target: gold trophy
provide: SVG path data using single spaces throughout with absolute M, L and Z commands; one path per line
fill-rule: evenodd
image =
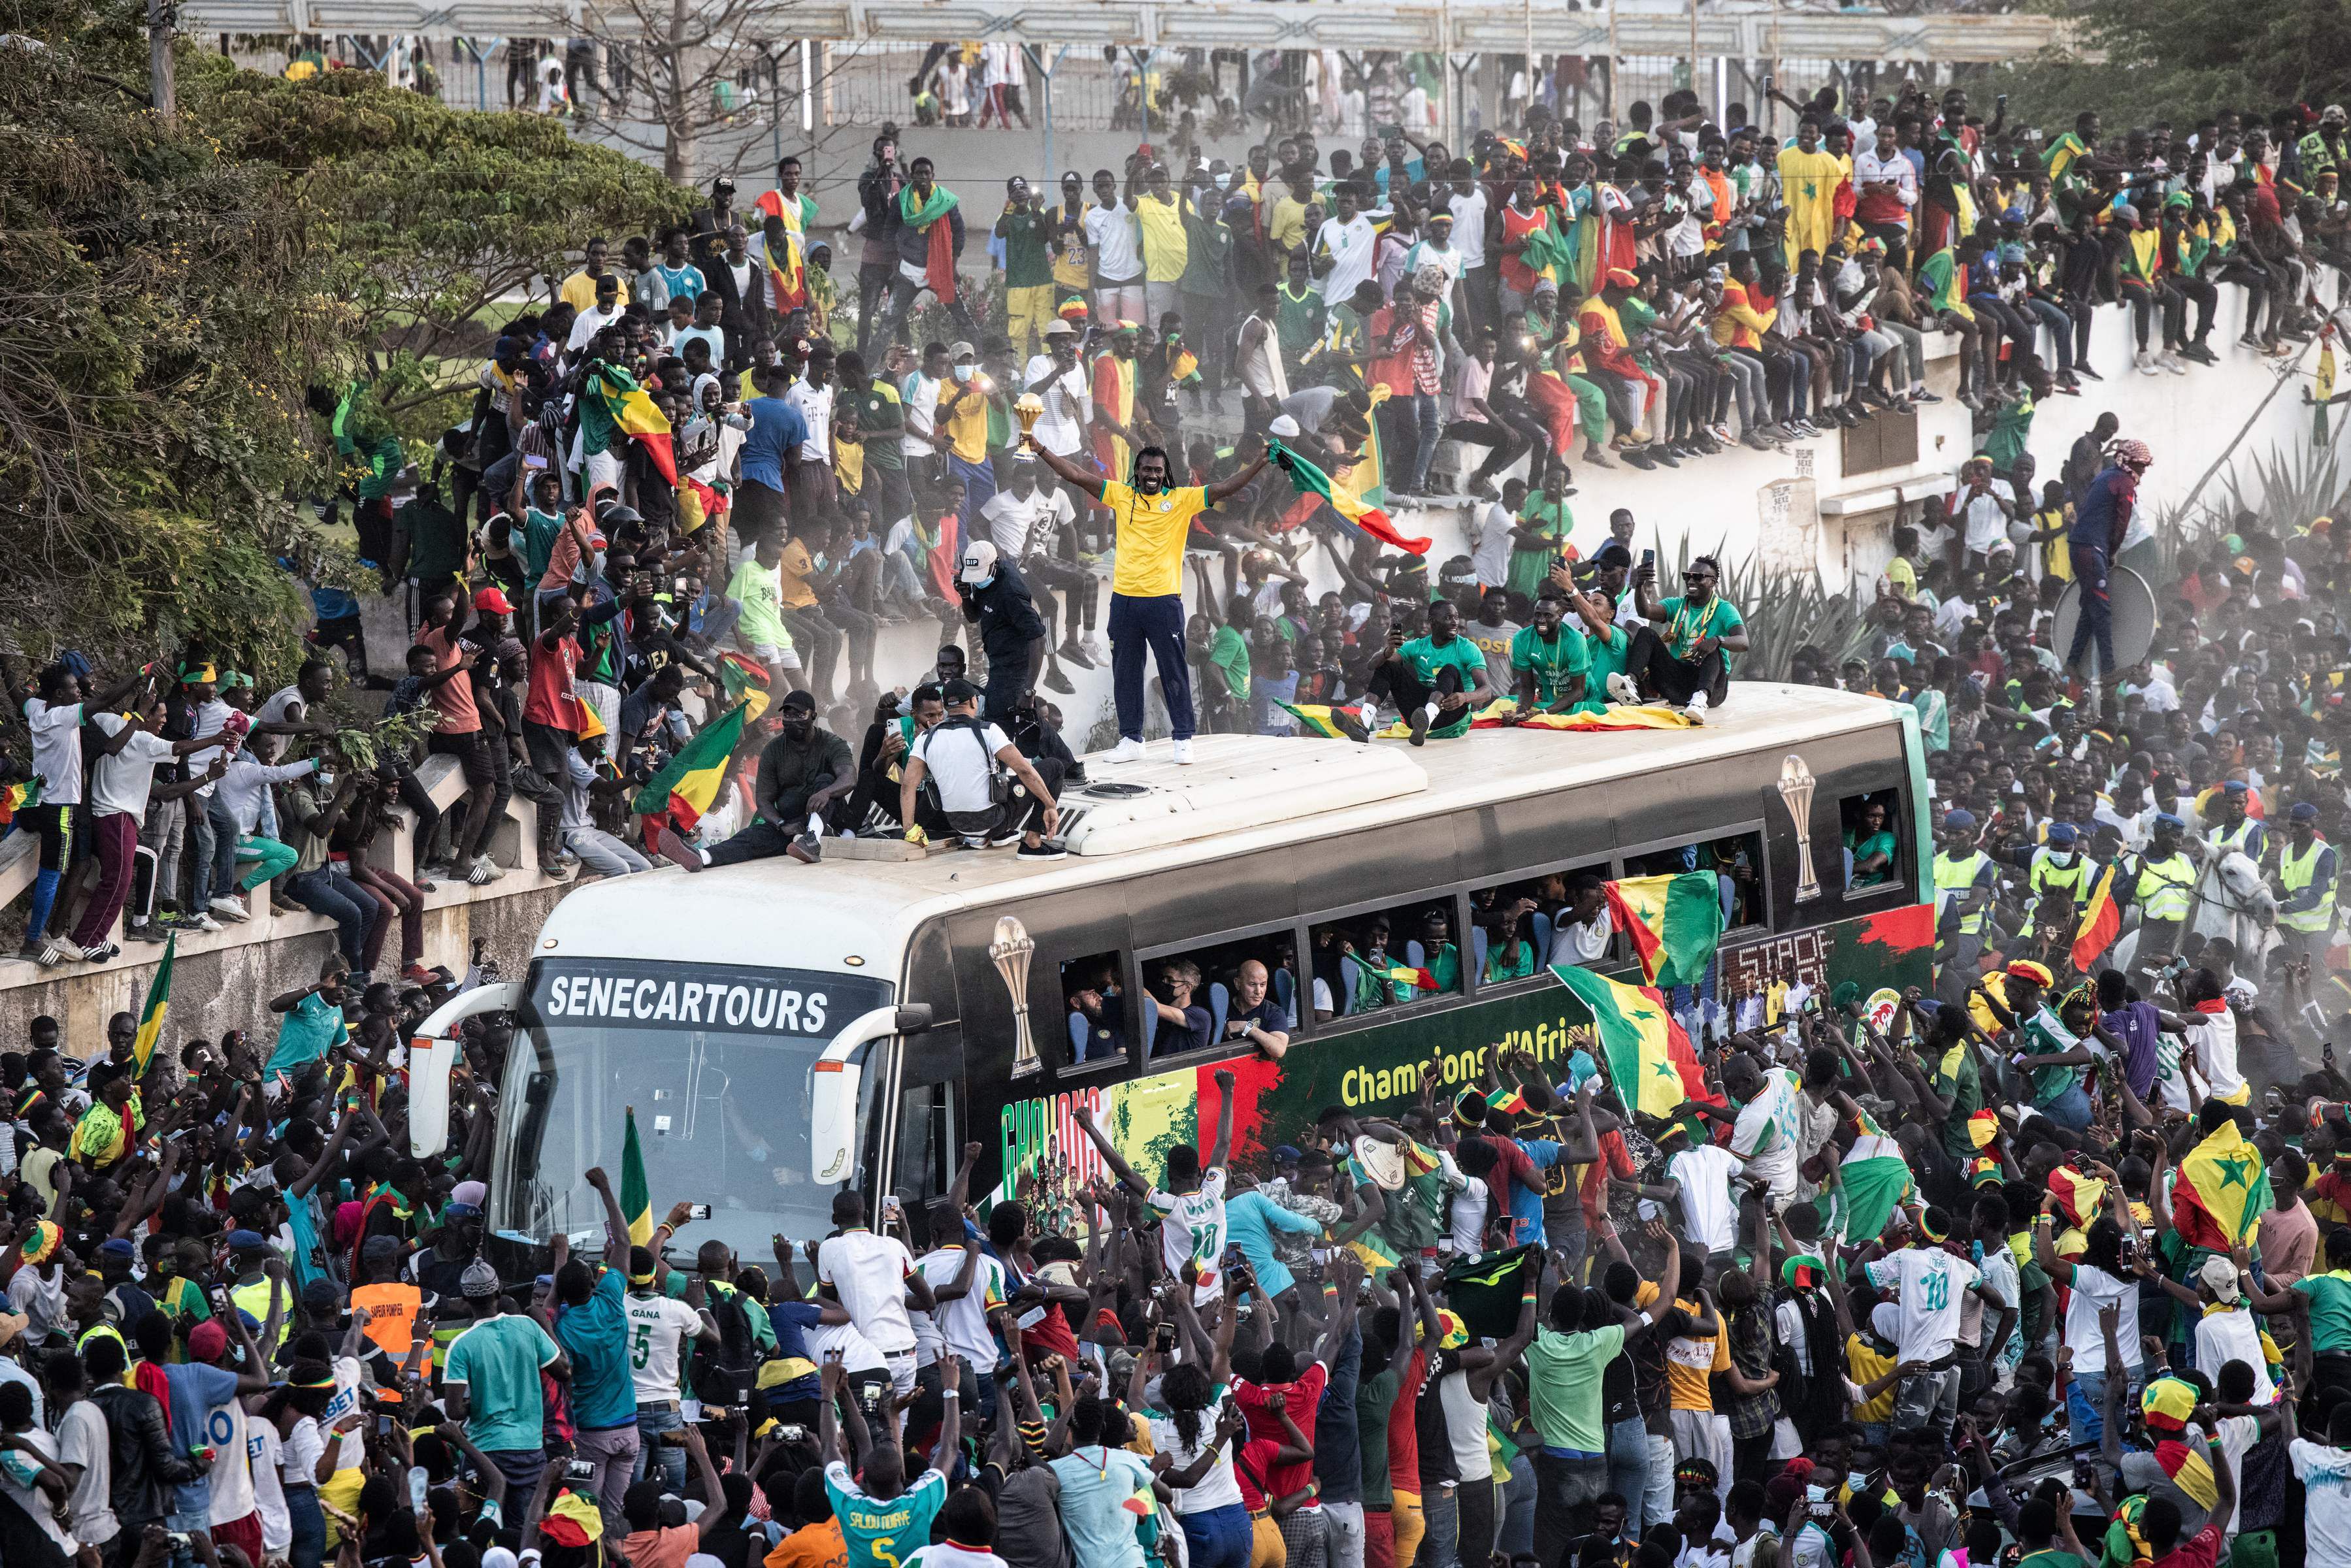
M 1019 422 L 1023 446 L 1033 446 L 1033 428 L 1041 417 L 1044 411 L 1041 398 L 1034 392 L 1024 392 L 1015 401 L 1013 411 Z
M 1777 788 L 1790 811 L 1800 851 L 1798 901 L 1808 901 L 1821 896 L 1811 836 L 1810 812 L 1816 786 L 1815 778 L 1801 756 L 1792 753 L 1783 759 Z
M 1018 917 L 1004 915 L 997 922 L 994 937 L 987 953 L 1008 989 L 1013 1009 L 1016 1030 L 1015 1056 L 1011 1075 L 1017 1079 L 1040 1072 L 1041 1065 L 1032 1037 L 1027 990 L 1035 944 Z

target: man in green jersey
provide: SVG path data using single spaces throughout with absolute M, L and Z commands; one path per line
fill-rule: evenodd
M 1459 736 L 1468 732 L 1474 714 L 1494 699 L 1483 653 L 1458 632 L 1458 612 L 1450 601 L 1439 599 L 1429 605 L 1428 635 L 1406 642 L 1401 623 L 1390 626 L 1385 655 L 1370 678 L 1366 695 L 1395 702 L 1406 721 L 1412 745 L 1422 746 L 1432 732 L 1441 738 Z
M 1547 587 L 1533 607 L 1531 625 L 1518 632 L 1510 642 L 1509 659 L 1514 681 L 1517 722 L 1522 723 L 1538 713 L 1573 713 L 1582 706 L 1587 684 L 1589 653 L 1582 632 L 1562 624 L 1563 599 L 1557 591 Z
M 835 1456 L 840 1438 L 835 1412 L 843 1375 L 840 1360 L 829 1354 L 821 1373 L 824 1399 L 820 1407 L 820 1452 L 829 1459 L 823 1477 L 845 1543 L 847 1568 L 894 1568 L 901 1560 L 929 1542 L 932 1524 L 949 1492 L 946 1472 L 958 1458 L 960 1365 L 952 1356 L 942 1363 L 944 1416 L 930 1466 L 909 1484 L 905 1477 L 895 1402 L 883 1402 L 878 1440 L 864 1418 L 852 1419 L 848 1431 L 860 1466 L 856 1475 Z

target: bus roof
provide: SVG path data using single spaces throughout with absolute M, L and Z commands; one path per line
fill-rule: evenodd
M 1064 789 L 1065 800 L 1084 804 L 1087 852 L 1057 861 L 1023 862 L 1009 852 L 938 852 L 910 862 L 831 858 L 812 867 L 782 857 L 689 875 L 673 869 L 593 883 L 567 895 L 546 921 L 537 956 L 612 957 L 867 972 L 889 979 L 921 922 L 974 905 L 1144 874 L 1198 862 L 1208 841 L 1217 857 L 1290 845 L 1304 837 L 1395 831 L 1399 813 L 1435 814 L 1748 752 L 1764 752 L 1896 722 L 1892 702 L 1815 687 L 1740 682 L 1702 728 L 1566 735 L 1541 730 L 1489 730 L 1414 749 L 1402 743 L 1203 735 L 1194 766 L 1178 769 L 1162 751 L 1138 764 L 1092 768 L 1098 781 L 1146 787 L 1142 795 L 1105 800 Z

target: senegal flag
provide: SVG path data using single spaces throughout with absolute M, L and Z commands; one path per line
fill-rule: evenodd
M 743 736 L 747 703 L 740 704 L 697 733 L 637 795 L 631 809 L 641 815 L 667 811 L 680 831 L 690 830 L 715 800 L 729 758 Z
M 1628 934 L 1648 984 L 1661 988 L 1700 984 L 1721 939 L 1722 917 L 1718 877 L 1708 872 L 1691 872 L 1614 881 L 1606 884 L 1607 902 L 1615 924 Z
M 2233 1121 L 2216 1130 L 2181 1161 L 2170 1201 L 2176 1229 L 2188 1245 L 2223 1252 L 2250 1239 L 2262 1213 L 2271 1207 L 2271 1186 L 2260 1151 L 2245 1138 Z
M 1384 510 L 1364 500 L 1354 487 L 1335 481 L 1322 469 L 1278 439 L 1268 439 L 1270 459 L 1286 474 L 1294 489 L 1301 496 L 1318 497 L 1329 502 L 1341 517 L 1384 544 L 1416 556 L 1425 556 L 1432 542 L 1427 538 L 1407 538 L 1397 532 Z
M 590 455 L 610 450 L 617 438 L 624 437 L 642 443 L 666 481 L 674 487 L 678 482 L 671 425 L 631 374 L 598 360 L 590 364 L 580 395 L 581 450 Z
M 2115 940 L 2120 930 L 2120 913 L 2113 894 L 2117 863 L 2111 862 L 2101 872 L 2082 910 L 2070 950 L 2074 966 L 2086 974 Z
M 134 1042 L 134 1078 L 144 1075 L 160 1040 L 168 1008 L 176 947 L 176 931 L 168 935 L 165 950 L 150 982 L 141 1013 Z
M 1910 1198 L 1916 1188 L 1911 1171 L 1896 1141 L 1874 1130 L 1859 1134 L 1839 1167 L 1836 1185 L 1837 1228 L 1844 1238 L 1857 1242 L 1874 1239 L 1883 1235 L 1895 1211 Z
M 1280 706 L 1296 719 L 1306 732 L 1314 736 L 1368 743 L 1371 737 L 1363 721 L 1361 708 L 1323 705 L 1292 705 L 1281 702 Z
M 1590 1011 L 1596 1025 L 1611 1081 L 1630 1107 L 1644 1115 L 1663 1118 L 1686 1101 L 1715 1102 L 1688 1039 L 1656 989 L 1623 984 L 1575 966 L 1552 965 L 1552 971 Z
M 721 685 L 729 699 L 745 705 L 745 723 L 756 722 L 769 705 L 769 674 L 764 666 L 738 653 L 728 651 L 720 655 L 717 671 Z
M 638 1130 L 632 1105 L 626 1111 L 624 1146 L 622 1160 L 622 1177 L 618 1201 L 632 1246 L 648 1246 L 653 1231 L 649 1190 Z

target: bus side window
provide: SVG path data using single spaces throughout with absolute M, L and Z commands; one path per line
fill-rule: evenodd
M 1627 879 L 1698 871 L 1711 872 L 1719 877 L 1725 931 L 1768 925 L 1770 919 L 1764 870 L 1762 834 L 1752 831 L 1687 843 L 1626 858 L 1625 874 Z
M 1182 1052 L 1216 1047 L 1231 1055 L 1255 1050 L 1270 1060 L 1280 1061 L 1300 1026 L 1294 928 L 1286 925 L 1253 935 L 1142 960 L 1144 981 L 1151 995 L 1144 1000 L 1147 1059 L 1154 1063 Z
M 1866 895 L 1900 883 L 1902 876 L 1897 791 L 1891 788 L 1840 800 L 1841 844 L 1847 895 Z
M 1317 1020 L 1356 1016 L 1463 992 L 1463 957 L 1453 923 L 1453 904 L 1450 895 L 1434 895 L 1311 926 L 1313 947 L 1311 1001 Z
M 1127 1053 L 1130 1027 L 1123 981 L 1123 967 L 1121 955 L 1114 951 L 1062 962 L 1060 967 L 1066 1019 L 1067 1061 L 1072 1066 L 1106 1061 Z
M 1608 867 L 1605 862 L 1586 867 L 1551 872 L 1471 892 L 1468 952 L 1482 986 L 1501 985 L 1542 973 L 1553 961 L 1596 968 L 1612 963 L 1617 949 L 1604 891 Z

